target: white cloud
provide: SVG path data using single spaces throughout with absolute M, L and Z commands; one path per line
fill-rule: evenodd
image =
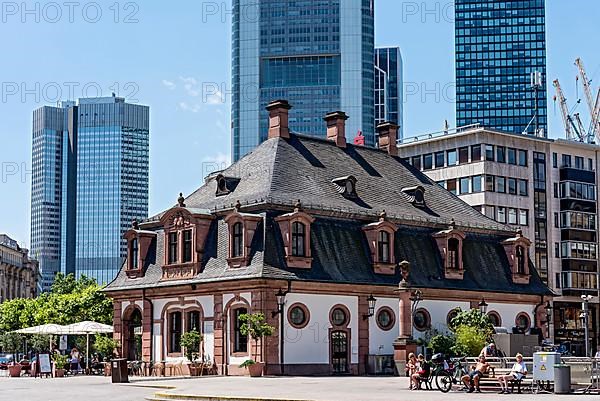
M 183 82 L 184 86 L 184 88 L 187 94 L 193 97 L 195 97 L 199 96 L 201 92 L 200 91 L 198 87 L 198 82 L 195 78 L 191 77 L 181 77 L 180 75 L 179 79 Z
M 197 104 L 189 104 L 186 102 L 180 102 L 178 106 L 179 106 L 180 109 L 184 111 L 188 111 L 194 113 L 198 113 L 201 109 L 201 105 Z
M 166 88 L 170 90 L 174 90 L 176 88 L 176 84 L 174 82 L 167 80 L 163 79 L 162 82 L 162 83 Z
M 213 105 L 221 104 L 225 103 L 225 99 L 223 94 L 221 91 L 217 90 L 215 93 L 209 94 L 206 95 L 206 100 L 208 104 Z

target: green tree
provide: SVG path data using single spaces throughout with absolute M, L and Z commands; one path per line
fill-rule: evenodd
M 487 315 L 482 313 L 477 309 L 471 309 L 467 311 L 460 311 L 451 321 L 449 327 L 455 334 L 458 329 L 463 326 L 473 327 L 476 328 L 482 332 L 485 340 L 490 341 L 494 332 L 493 324 Z
M 264 337 L 273 335 L 275 328 L 267 323 L 263 313 L 254 313 L 252 314 L 241 314 L 239 317 L 239 321 L 241 322 L 240 329 L 241 334 L 248 335 L 254 339 L 254 344 L 255 350 L 253 354 L 255 359 L 258 357 L 258 342 L 262 340 Z
M 453 335 L 448 335 L 438 334 L 431 338 L 427 346 L 432 349 L 433 353 L 442 353 L 447 356 L 451 357 L 455 355 L 453 348 L 455 346 L 456 340 Z
M 119 342 L 115 340 L 109 336 L 97 334 L 94 338 L 94 349 L 98 352 L 104 357 L 108 359 L 112 359 L 115 349 L 118 349 L 120 346 Z
M 36 334 L 27 339 L 27 343 L 32 350 L 36 352 L 42 352 L 51 350 L 51 343 L 56 346 L 56 337 L 51 335 Z
M 185 348 L 185 353 L 188 360 L 193 363 L 197 360 L 200 352 L 200 345 L 203 338 L 201 334 L 197 331 L 193 330 L 182 334 L 180 341 L 180 345 Z
M 19 350 L 23 347 L 23 335 L 13 332 L 8 332 L 0 335 L 0 346 L 4 351 L 8 351 L 14 355 L 14 361 L 18 362 L 17 354 Z
M 487 340 L 484 331 L 477 327 L 463 325 L 456 327 L 455 333 L 456 343 L 452 348 L 452 349 L 456 355 L 464 355 L 468 356 L 479 355 L 480 350 L 485 346 Z

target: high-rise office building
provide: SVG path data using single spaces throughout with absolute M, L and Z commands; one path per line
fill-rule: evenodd
M 398 139 L 403 139 L 403 89 L 402 66 L 402 59 L 399 47 L 381 47 L 375 49 L 375 126 L 386 121 L 392 121 L 398 125 Z
M 63 102 L 55 107 L 43 106 L 33 112 L 33 124 L 31 227 L 31 252 L 38 259 L 42 279 L 40 284 L 41 290 L 48 290 L 56 273 L 83 275 L 94 278 L 100 283 L 110 282 L 118 270 L 126 251 L 123 235 L 133 220 L 145 218 L 148 212 L 149 136 L 149 107 L 126 103 L 124 98 L 114 97 L 81 99 L 77 102 Z
M 373 0 L 330 0 L 302 2 L 274 0 L 233 0 L 232 40 L 232 155 L 234 162 L 250 151 L 266 138 L 268 128 L 265 107 L 271 100 L 286 99 L 293 105 L 290 115 L 290 126 L 294 131 L 316 136 L 326 136 L 325 127 L 322 120 L 324 115 L 332 111 L 344 110 L 350 117 L 345 128 L 350 140 L 361 130 L 368 145 L 374 146 L 374 17 Z
M 545 29 L 545 0 L 456 0 L 455 5 L 456 103 L 456 114 L 457 126 L 479 123 L 487 128 L 522 134 L 526 129 L 529 134 L 535 134 L 536 95 L 538 100 L 538 126 L 545 134 L 547 128 L 546 52 Z M 541 73 L 541 84 L 536 92 L 532 87 L 531 74 L 535 72 Z

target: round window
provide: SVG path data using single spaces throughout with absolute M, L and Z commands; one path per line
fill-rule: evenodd
M 515 325 L 520 329 L 524 331 L 527 331 L 530 327 L 530 319 L 528 315 L 523 312 L 518 314 L 515 320 Z
M 446 322 L 447 326 L 450 327 L 451 325 L 452 320 L 456 317 L 461 310 L 459 307 L 457 307 L 448 312 Z
M 332 311 L 331 318 L 332 324 L 335 326 L 342 326 L 346 324 L 348 318 L 347 314 L 345 310 L 339 307 L 337 307 Z
M 413 318 L 413 324 L 415 328 L 419 331 L 425 331 L 429 329 L 431 325 L 431 319 L 430 315 L 426 309 L 421 308 L 416 311 Z
M 501 319 L 500 315 L 496 312 L 494 311 L 490 311 L 492 312 L 488 312 L 488 317 L 490 321 L 494 327 L 500 327 L 501 325 Z
M 288 314 L 288 319 L 290 324 L 295 328 L 302 328 L 306 326 L 309 320 L 309 313 L 307 309 L 304 305 L 300 304 L 295 304 L 290 307 Z
M 376 317 L 376 321 L 379 328 L 386 331 L 391 329 L 395 323 L 395 319 L 393 311 L 389 308 L 383 306 L 378 312 Z

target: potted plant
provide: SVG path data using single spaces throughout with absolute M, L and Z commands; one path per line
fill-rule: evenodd
M 97 334 L 94 339 L 94 346 L 96 351 L 100 353 L 103 357 L 104 362 L 108 362 L 104 364 L 104 376 L 111 376 L 111 365 L 110 361 L 114 358 L 115 350 L 118 350 L 120 346 L 119 342 L 108 336 Z
M 189 367 L 191 376 L 199 376 L 201 372 L 202 365 L 197 362 L 199 356 L 200 350 L 200 345 L 204 337 L 197 331 L 193 330 L 183 334 L 180 340 L 180 344 L 185 350 L 185 354 L 190 363 Z
M 55 377 L 64 377 L 64 376 L 66 370 L 65 368 L 69 362 L 69 357 L 68 355 L 64 355 L 57 353 L 55 353 L 52 358 L 55 364 Z
M 17 333 L 11 332 L 7 332 L 0 336 L 0 345 L 3 349 L 7 351 L 12 352 L 13 356 L 13 362 L 8 366 L 8 370 L 10 377 L 20 377 L 22 368 L 18 362 L 17 364 L 17 359 L 16 355 L 19 348 L 23 343 L 23 339 L 21 335 Z
M 273 333 L 275 328 L 265 322 L 265 315 L 262 313 L 254 313 L 252 314 L 241 314 L 239 317 L 239 321 L 241 322 L 240 329 L 241 334 L 250 336 L 254 340 L 253 347 L 254 345 L 253 359 L 250 359 L 241 364 L 240 367 L 247 368 L 251 377 L 258 377 L 262 376 L 264 369 L 264 362 L 258 362 L 258 343 L 263 341 L 264 337 L 271 336 Z

